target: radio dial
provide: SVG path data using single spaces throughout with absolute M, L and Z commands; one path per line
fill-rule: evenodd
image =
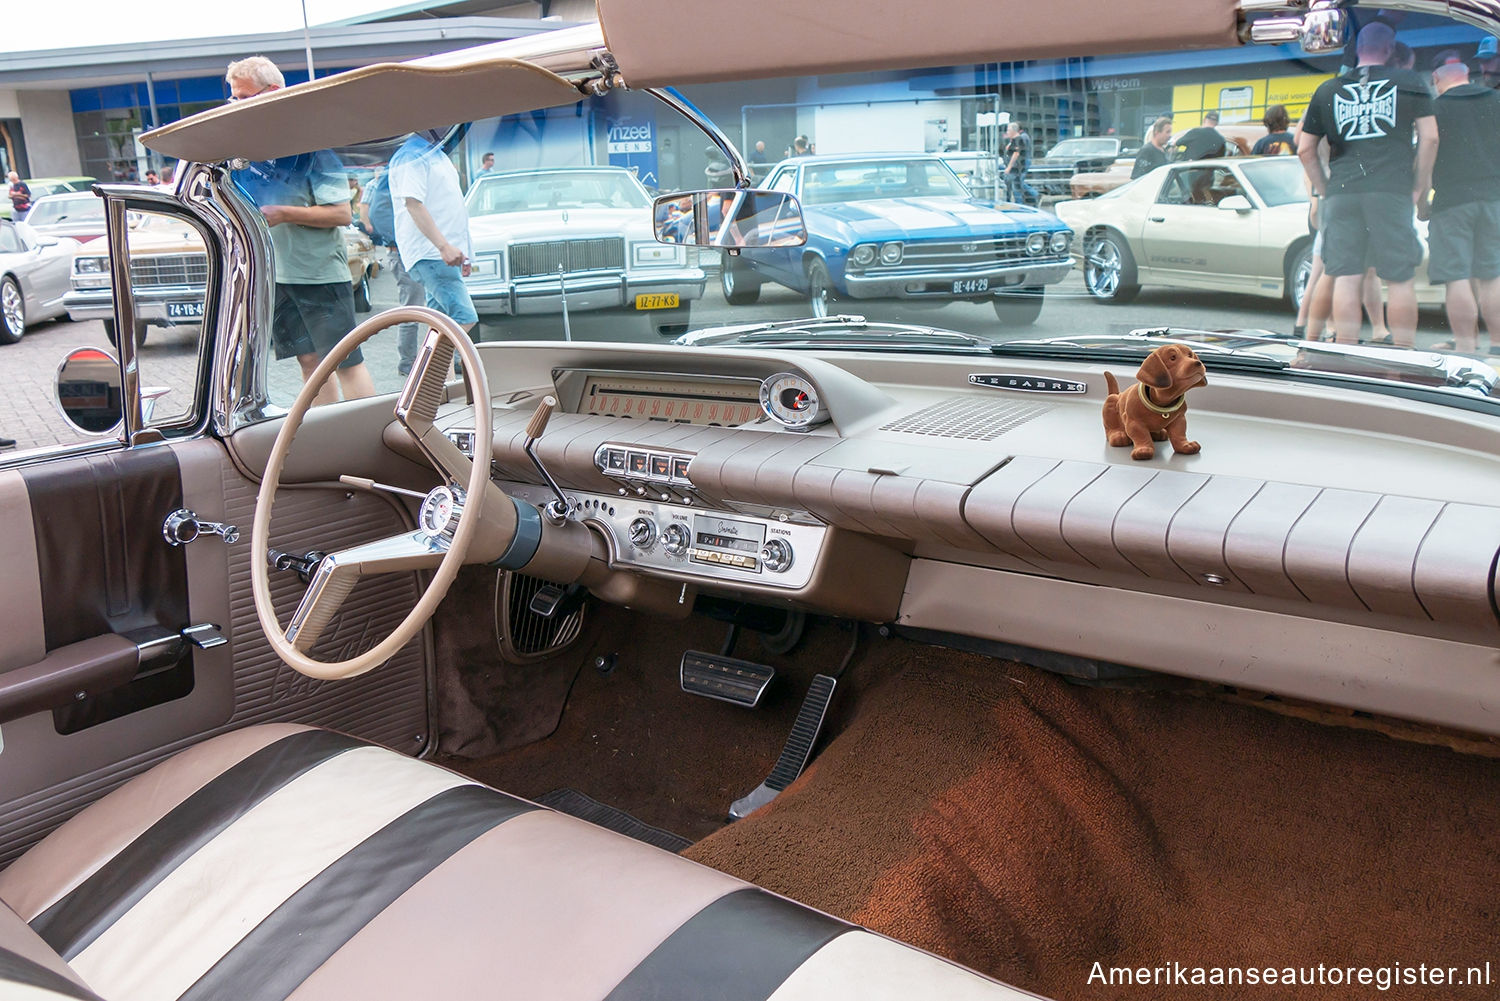
M 638 549 L 647 550 L 653 545 L 657 537 L 657 529 L 655 524 L 651 519 L 643 517 L 637 517 L 630 524 L 628 530 L 629 540 Z
M 779 573 L 786 572 L 793 565 L 793 551 L 791 545 L 783 539 L 774 538 L 767 541 L 762 550 L 762 556 L 765 568 L 772 572 Z
M 673 556 L 680 556 L 686 553 L 690 543 L 690 536 L 685 526 L 679 523 L 674 523 L 667 526 L 662 533 L 662 542 L 665 552 Z

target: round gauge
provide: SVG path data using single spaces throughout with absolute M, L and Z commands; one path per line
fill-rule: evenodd
M 434 489 L 424 498 L 419 511 L 419 526 L 429 536 L 435 538 L 446 533 L 450 535 L 456 524 L 457 516 L 462 506 L 461 492 L 445 486 Z
M 805 430 L 830 418 L 822 407 L 815 388 L 808 379 L 798 374 L 783 372 L 766 378 L 761 384 L 759 396 L 761 408 L 769 418 L 785 427 L 795 430 Z

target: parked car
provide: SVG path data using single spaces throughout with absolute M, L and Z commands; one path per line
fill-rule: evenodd
M 1103 169 L 1075 173 L 1070 181 L 1071 197 L 1076 198 L 1097 197 L 1131 180 L 1138 148 L 1127 154 L 1123 154 Z M 1218 130 L 1228 141 L 1229 156 L 1244 155 L 1267 132 L 1261 123 L 1240 122 L 1219 125 Z M 1188 130 L 1182 129 L 1171 136 L 1166 147 L 1169 156 L 1180 139 Z
M 982 151 L 946 151 L 938 154 L 966 186 L 975 198 L 1004 201 L 1006 193 L 1003 178 L 1000 174 L 1000 157 L 995 153 Z
M 1043 196 L 1069 196 L 1071 192 L 1071 180 L 1075 174 L 1096 171 L 1106 167 L 1122 156 L 1132 156 L 1141 143 L 1140 138 L 1116 136 L 1090 136 L 1064 139 L 1051 147 L 1045 155 L 1032 160 L 1026 176 L 1028 182 Z
M 24 223 L 16 223 L 7 219 L 0 222 L 0 344 L 14 344 L 22 338 L 32 323 L 65 315 L 64 296 L 68 289 L 68 277 L 72 261 L 81 244 L 72 239 L 41 236 Z
M 135 308 L 135 342 L 143 343 L 151 327 L 195 326 L 202 322 L 208 266 L 201 234 L 194 228 L 157 213 L 133 212 L 129 240 Z M 72 260 L 70 287 L 62 301 L 67 313 L 74 320 L 101 320 L 109 343 L 117 344 L 108 248 L 95 244 Z M 342 229 L 356 310 L 364 313 L 371 309 L 369 283 L 381 270 L 372 240 L 351 225 Z
M 808 235 L 806 246 L 746 249 L 737 256 L 725 254 L 721 270 L 722 292 L 729 303 L 742 306 L 757 302 L 763 281 L 775 282 L 807 295 L 815 317 L 837 311 L 838 300 L 910 299 L 932 301 L 989 301 L 1003 323 L 1024 325 L 1033 322 L 1043 307 L 1045 287 L 1065 279 L 1070 270 L 1071 231 L 1051 214 L 1029 207 L 975 198 L 938 154 L 872 154 L 859 156 L 814 156 L 783 161 L 768 177 L 765 188 L 792 193 L 801 200 Z
M 91 192 L 71 192 L 45 196 L 34 201 L 25 222 L 40 235 L 57 238 L 70 237 L 84 244 L 104 236 L 106 230 L 103 201 Z
M 53 194 L 88 191 L 97 182 L 93 177 L 54 177 L 25 179 L 24 183 L 28 186 L 34 204 L 36 200 Z M 0 218 L 11 219 L 13 207 L 8 199 L 0 198 Z
M 1293 156 L 1213 159 L 1166 165 L 1101 197 L 1058 202 L 1053 211 L 1080 235 L 1075 251 L 1090 295 L 1103 302 L 1130 302 L 1144 285 L 1164 285 L 1285 298 L 1295 308 L 1300 307 L 1312 263 L 1312 238 L 1307 225 L 1309 201 L 1301 162 Z M 1417 275 L 1418 300 L 1424 304 L 1441 304 L 1444 290 L 1425 282 L 1425 260 Z M 1417 228 L 1425 249 L 1426 223 L 1418 222 Z
M 655 240 L 650 213 L 651 198 L 633 172 L 621 167 L 593 166 L 489 173 L 475 180 L 466 197 L 473 251 L 472 272 L 466 281 L 478 313 L 496 315 L 554 314 L 561 311 L 564 283 L 570 312 L 620 308 L 647 314 L 653 328 L 660 336 L 676 336 L 687 330 L 693 302 L 703 296 L 706 280 L 703 269 L 689 264 L 687 248 L 663 246 Z

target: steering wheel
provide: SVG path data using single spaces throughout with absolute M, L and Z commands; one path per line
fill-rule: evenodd
M 469 336 L 447 316 L 423 307 L 398 307 L 366 319 L 341 340 L 308 378 L 277 435 L 260 485 L 252 533 L 252 589 L 259 622 L 276 653 L 292 668 L 315 679 L 340 679 L 358 676 L 386 662 L 417 635 L 435 611 L 479 536 L 484 550 L 503 548 L 516 533 L 516 515 L 512 504 L 484 504 L 489 492 L 506 496 L 491 484 L 489 462 L 473 462 L 434 426 L 438 408 L 446 399 L 445 383 L 455 351 L 463 360 L 463 373 L 472 397 L 475 417 L 473 455 L 490 456 L 493 436 L 490 397 L 483 365 Z M 266 556 L 274 500 L 290 446 L 321 386 L 350 351 L 377 333 L 403 323 L 420 323 L 429 329 L 397 402 L 394 416 L 445 481 L 425 496 L 416 530 L 328 554 L 319 564 L 287 628 L 283 631 L 272 602 Z M 371 650 L 345 661 L 316 661 L 308 653 L 362 575 L 436 569 L 419 601 L 389 636 Z M 489 506 L 490 524 L 481 520 Z

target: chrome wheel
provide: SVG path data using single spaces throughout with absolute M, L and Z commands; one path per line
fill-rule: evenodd
M 1300 312 L 1308 287 L 1312 269 L 1312 254 L 1310 246 L 1301 251 L 1293 261 L 1288 278 L 1288 291 L 1292 306 Z
M 1085 263 L 1085 280 L 1089 291 L 1097 297 L 1110 298 L 1118 291 L 1121 279 L 1121 261 L 1119 249 L 1112 239 L 1106 237 L 1096 240 L 1089 250 Z
M 0 330 L 0 340 L 4 343 L 16 343 L 24 335 L 26 326 L 24 302 L 19 285 L 13 277 L 6 277 L 0 284 L 0 321 L 3 321 L 3 330 Z

